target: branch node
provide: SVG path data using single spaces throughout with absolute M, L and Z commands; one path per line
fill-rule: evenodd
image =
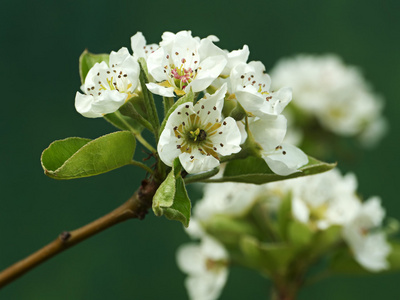
M 71 233 L 67 231 L 62 232 L 59 236 L 59 239 L 64 243 L 68 241 L 71 236 Z

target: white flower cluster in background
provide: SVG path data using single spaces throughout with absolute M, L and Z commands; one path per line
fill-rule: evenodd
M 372 197 L 364 202 L 361 201 L 356 192 L 357 188 L 357 180 L 353 173 L 342 176 L 338 170 L 335 169 L 328 172 L 320 174 L 266 185 L 266 190 L 281 189 L 283 195 L 290 193 L 292 201 L 292 213 L 294 218 L 303 223 L 308 225 L 315 230 L 324 230 L 333 225 L 337 225 L 342 226 L 342 236 L 351 249 L 358 263 L 366 269 L 370 271 L 380 271 L 388 268 L 387 256 L 390 252 L 390 247 L 386 239 L 385 234 L 381 228 L 385 212 L 378 197 Z
M 386 270 L 390 267 L 387 258 L 391 250 L 386 233 L 382 227 L 385 212 L 378 197 L 373 197 L 363 202 L 357 195 L 357 179 L 353 174 L 341 175 L 339 171 L 335 169 L 325 173 L 288 180 L 259 185 L 240 183 L 217 183 L 205 184 L 203 198 L 197 202 L 193 209 L 193 216 L 187 232 L 193 239 L 201 239 L 200 245 L 189 244 L 180 248 L 178 252 L 178 264 L 182 271 L 189 275 L 186 284 L 189 295 L 202 295 L 198 298 L 191 296 L 192 299 L 217 299 L 227 279 L 229 257 L 228 253 L 213 236 L 212 240 L 215 248 L 215 255 L 222 260 L 225 264 L 207 264 L 208 259 L 214 259 L 211 252 L 207 252 L 204 248 L 210 238 L 207 228 L 213 221 L 215 216 L 222 216 L 252 223 L 254 219 L 254 209 L 260 213 L 269 214 L 263 217 L 264 222 L 270 222 L 267 226 L 271 229 L 276 228 L 273 215 L 277 215 L 280 207 L 287 197 L 290 197 L 292 218 L 297 222 L 303 223 L 314 233 L 323 232 L 333 226 L 340 226 L 339 240 L 331 246 L 346 244 L 355 259 L 362 267 L 371 272 Z M 271 241 L 272 248 L 274 242 L 281 245 L 284 241 Z M 216 270 L 207 266 L 218 266 Z M 189 283 L 194 281 L 196 277 L 196 285 Z M 211 285 L 211 277 L 215 278 Z M 194 273 L 193 269 L 200 270 Z
M 228 182 L 220 184 L 206 184 L 204 190 L 204 197 L 196 203 L 191 221 L 187 231 L 192 238 L 201 239 L 200 245 L 192 244 L 183 245 L 178 249 L 177 256 L 177 260 L 179 268 L 188 275 L 185 285 L 188 291 L 190 299 L 205 300 L 212 300 L 218 298 L 226 282 L 228 275 L 228 268 L 229 256 L 223 245 L 213 238 L 208 235 L 202 228 L 202 223 L 207 222 L 212 216 L 219 215 L 225 215 L 238 217 L 245 214 L 251 207 L 257 199 L 257 195 L 260 189 L 258 186 L 240 183 L 232 183 Z M 220 261 L 220 263 L 208 263 L 215 260 Z
M 159 44 L 147 44 L 141 31 L 131 37 L 132 56 L 125 47 L 118 52 L 111 52 L 109 66 L 104 62 L 95 64 L 88 74 L 82 87 L 85 94 L 77 93 L 75 104 L 77 111 L 87 117 L 99 117 L 116 111 L 128 100 L 141 92 L 138 76 L 140 70 L 138 60 L 143 58 L 146 62 L 150 82 L 146 84 L 147 89 L 154 94 L 168 98 L 177 99 L 192 91 L 196 95 L 204 95 L 201 99 L 192 103 L 183 103 L 171 113 L 161 134 L 157 148 L 160 159 L 168 166 L 172 166 L 174 159 L 178 157 L 184 169 L 191 174 L 209 171 L 219 166 L 221 156 L 226 156 L 240 152 L 250 135 L 253 150 L 257 150 L 274 173 L 285 176 L 297 172 L 300 167 L 308 163 L 308 157 L 298 148 L 290 144 L 283 143 L 287 129 L 287 120 L 281 113 L 292 98 L 291 88 L 285 87 L 275 92 L 271 92 L 271 78 L 265 71 L 264 65 L 258 61 L 247 62 L 250 50 L 245 44 L 242 49 L 229 52 L 220 48 L 213 43 L 219 40 L 214 35 L 206 38 L 193 37 L 190 31 L 181 31 L 177 33 L 165 32 Z M 242 112 L 241 117 L 222 116 L 223 105 L 228 100 Z
M 271 71 L 271 75 L 274 79 L 274 88 L 288 85 L 292 87 L 294 94 L 293 104 L 303 115 L 315 117 L 324 129 L 342 136 L 356 136 L 364 146 L 371 146 L 376 144 L 387 130 L 387 121 L 382 117 L 383 101 L 380 96 L 373 93 L 370 84 L 366 82 L 359 70 L 352 66 L 346 66 L 337 55 L 299 55 L 292 58 L 286 58 L 279 61 Z

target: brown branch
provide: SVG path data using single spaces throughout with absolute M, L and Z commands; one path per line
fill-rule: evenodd
M 111 212 L 100 218 L 78 229 L 69 232 L 67 231 L 60 234 L 58 238 L 44 247 L 22 260 L 9 267 L 0 273 L 0 288 L 10 283 L 30 270 L 56 255 L 86 239 L 108 228 L 123 221 L 134 218 L 143 219 L 147 213 L 152 204 L 152 199 L 158 186 L 157 182 L 144 180 L 139 188 L 129 200 Z

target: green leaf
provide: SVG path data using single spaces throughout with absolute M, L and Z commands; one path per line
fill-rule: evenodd
M 285 244 L 267 243 L 262 243 L 253 237 L 247 236 L 240 239 L 240 246 L 244 255 L 245 255 L 247 259 L 254 268 L 265 272 L 268 274 L 284 273 L 288 266 L 292 258 L 294 253 L 293 249 L 289 246 Z
M 292 219 L 292 198 L 290 193 L 288 193 L 284 198 L 279 207 L 277 216 L 279 233 L 280 233 L 281 237 L 283 240 L 287 240 L 288 233 L 287 229 Z
M 288 231 L 288 238 L 292 245 L 296 248 L 301 248 L 307 246 L 311 241 L 313 237 L 313 233 L 307 224 L 302 223 L 300 222 L 294 221 L 289 224 Z
M 228 181 L 235 182 L 242 182 L 247 183 L 260 184 L 292 178 L 301 177 L 309 175 L 321 173 L 333 169 L 336 165 L 336 163 L 332 164 L 322 162 L 311 157 L 309 157 L 309 163 L 298 170 L 302 171 L 286 176 L 278 175 L 272 172 L 266 163 L 262 158 L 251 156 L 244 159 L 238 159 L 228 162 L 224 172 L 223 177 L 216 179 L 208 179 L 203 181 L 208 182 L 224 182 Z
M 81 82 L 83 84 L 87 75 L 87 74 L 92 67 L 93 67 L 95 63 L 99 63 L 103 61 L 105 61 L 108 65 L 109 61 L 109 54 L 95 54 L 91 53 L 86 49 L 85 49 L 79 58 L 79 70 Z
M 237 246 L 242 236 L 248 235 L 262 237 L 252 223 L 245 219 L 230 217 L 226 215 L 214 215 L 204 223 L 204 227 L 207 233 L 208 233 L 215 237 L 224 244 L 228 246 Z
M 342 226 L 337 225 L 333 225 L 328 228 L 324 230 L 320 230 L 315 233 L 311 242 L 312 246 L 310 249 L 310 255 L 316 257 L 325 253 L 337 245 L 342 241 Z
M 193 104 L 194 99 L 194 95 L 192 91 L 190 91 L 185 95 L 177 100 L 172 107 L 168 110 L 162 123 L 160 129 L 159 134 L 161 134 L 165 127 L 167 121 L 169 117 L 176 108 L 180 105 L 187 102 L 192 102 Z
M 55 179 L 71 179 L 92 176 L 104 173 L 123 166 L 129 164 L 132 160 L 135 151 L 136 141 L 132 134 L 126 131 L 121 131 L 109 134 L 93 140 L 74 137 L 56 141 L 51 144 L 48 148 L 43 151 L 41 158 L 41 163 L 46 175 Z
M 390 267 L 390 271 L 396 271 L 400 270 L 400 242 L 398 241 L 391 241 L 390 246 L 391 244 L 391 251 L 389 255 L 388 256 L 388 260 Z
M 153 210 L 156 215 L 159 216 L 165 215 L 168 219 L 180 221 L 185 227 L 188 227 L 190 219 L 191 209 L 191 203 L 186 190 L 185 185 L 180 173 L 182 168 L 179 161 L 179 158 L 175 159 L 173 167 L 167 177 L 157 190 L 155 195 L 153 198 Z
M 150 83 L 146 72 L 147 68 L 145 60 L 141 59 L 143 60 L 139 60 L 140 70 L 139 80 L 141 85 L 144 102 L 146 113 L 147 111 L 147 120 L 152 124 L 156 134 L 158 133 L 160 124 L 159 123 L 159 119 L 154 99 L 153 95 L 147 88 L 146 83 Z

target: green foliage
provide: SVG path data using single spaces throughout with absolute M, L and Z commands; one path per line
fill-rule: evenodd
M 92 67 L 97 63 L 104 61 L 108 64 L 109 60 L 109 54 L 95 54 L 91 53 L 86 49 L 85 49 L 79 58 L 79 70 L 81 82 L 83 84 L 87 75 L 87 74 Z
M 154 213 L 158 216 L 165 215 L 168 219 L 180 221 L 185 227 L 188 227 L 190 219 L 191 209 L 191 203 L 186 190 L 185 185 L 180 173 L 182 168 L 178 157 L 174 162 L 172 169 L 165 180 L 163 182 L 158 189 L 153 199 L 153 206 L 152 206 Z
M 140 72 L 139 79 L 141 88 L 144 101 L 143 101 L 147 115 L 147 120 L 151 123 L 153 128 L 154 128 L 154 132 L 157 136 L 158 137 L 159 124 L 159 120 L 157 111 L 153 95 L 147 88 L 146 83 L 150 83 L 149 82 L 147 71 L 147 67 L 146 63 L 144 59 L 140 59 L 142 60 L 139 60 Z
M 282 239 L 285 240 L 287 239 L 287 228 L 290 223 L 292 219 L 292 201 L 291 196 L 289 193 L 283 200 L 280 205 L 279 207 L 277 216 L 278 226 L 279 233 Z
M 143 98 L 136 96 L 138 97 L 133 97 L 123 105 L 119 109 L 122 115 L 118 115 L 118 110 L 117 112 L 104 115 L 103 118 L 117 128 L 121 130 L 132 130 L 138 134 L 142 132 L 144 128 L 148 126 L 146 123 L 146 125 L 137 118 L 136 115 L 146 116 L 143 106 Z
M 293 256 L 294 252 L 292 248 L 286 244 L 270 243 L 263 243 L 259 241 L 253 237 L 249 236 L 244 236 L 240 241 L 240 247 L 246 258 L 249 262 L 254 268 L 259 270 L 264 273 L 268 274 L 272 276 L 275 274 L 282 274 L 286 271 L 287 267 L 291 260 Z
M 229 246 L 238 247 L 238 243 L 242 236 L 248 235 L 261 237 L 261 235 L 258 231 L 253 224 L 246 219 L 230 217 L 226 215 L 215 215 L 207 221 L 204 225 L 205 230 L 210 234 L 229 247 Z
M 288 229 L 288 238 L 293 247 L 297 248 L 301 248 L 306 246 L 309 245 L 313 237 L 313 233 L 307 224 L 302 223 L 297 221 L 294 221 L 289 224 Z
M 136 145 L 136 140 L 130 132 L 124 131 L 120 131 L 109 134 L 93 140 L 74 137 L 56 141 L 51 144 L 48 148 L 43 151 L 41 158 L 41 163 L 46 175 L 55 179 L 70 179 L 86 177 L 101 174 L 126 165 L 130 163 L 134 154 Z
M 303 167 L 299 168 L 299 172 L 286 176 L 278 175 L 272 172 L 266 163 L 262 158 L 250 156 L 244 159 L 239 159 L 233 160 L 227 163 L 223 176 L 223 177 L 216 179 L 207 179 L 206 182 L 228 182 L 226 181 L 260 184 L 292 178 L 321 173 L 332 169 L 337 165 L 322 162 L 311 157 L 309 157 L 309 163 Z

